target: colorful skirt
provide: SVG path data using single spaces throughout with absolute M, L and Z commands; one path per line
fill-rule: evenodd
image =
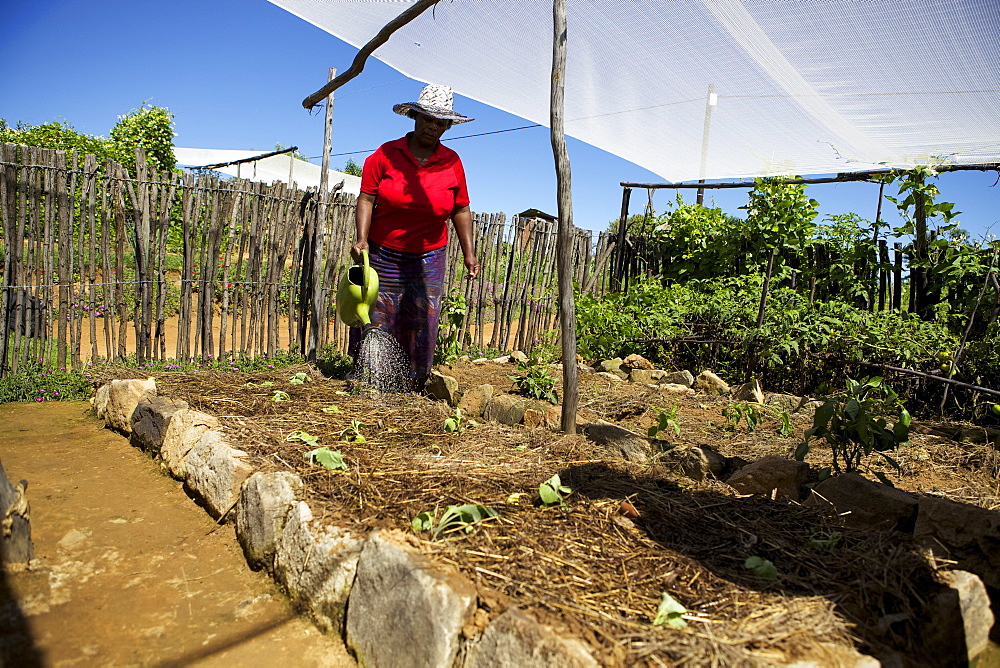
M 390 333 L 397 340 L 408 359 L 411 379 L 415 388 L 422 389 L 433 365 L 434 352 L 437 338 L 446 267 L 447 247 L 419 253 L 402 252 L 369 242 L 370 265 L 377 272 L 379 279 L 379 294 L 370 314 L 372 324 Z M 348 352 L 352 357 L 356 355 L 362 332 L 361 328 L 351 328 Z

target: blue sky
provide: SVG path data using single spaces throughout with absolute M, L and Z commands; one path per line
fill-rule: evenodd
M 169 4 L 133 0 L 0 0 L 0 22 L 5 30 L 0 47 L 0 118 L 37 124 L 64 118 L 82 132 L 106 136 L 120 115 L 146 102 L 169 108 L 175 115 L 176 146 L 271 151 L 276 145 L 295 146 L 319 164 L 323 138 L 323 110 L 310 114 L 301 107 L 301 100 L 325 84 L 328 67 L 347 69 L 357 50 L 265 0 L 175 0 Z M 447 143 L 463 157 L 475 211 L 514 214 L 530 207 L 556 214 L 555 176 L 547 127 L 500 132 L 530 124 L 524 120 L 459 96 L 454 107 L 477 121 L 454 127 L 444 138 L 494 132 Z M 391 112 L 392 104 L 416 100 L 422 86 L 372 58 L 363 73 L 336 93 L 331 166 L 340 167 L 349 156 L 361 163 L 369 150 L 412 129 L 412 121 Z M 663 183 L 663 178 L 596 148 L 569 138 L 576 225 L 600 231 L 620 214 L 622 181 Z M 1000 188 L 995 171 L 943 174 L 938 184 L 946 201 L 956 202 L 961 225 L 977 238 L 991 231 L 1000 235 Z M 846 183 L 810 187 L 809 194 L 820 202 L 820 215 L 854 212 L 873 220 L 879 187 L 871 184 Z M 707 198 L 731 214 L 742 216 L 746 190 L 709 191 Z M 654 195 L 654 207 L 661 211 L 674 196 L 662 189 Z M 634 191 L 631 212 L 641 214 L 646 192 Z M 883 217 L 895 215 L 890 203 L 884 204 Z M 684 191 L 689 202 L 694 200 L 694 191 Z

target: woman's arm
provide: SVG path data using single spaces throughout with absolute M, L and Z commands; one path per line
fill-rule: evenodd
M 364 193 L 359 193 L 356 203 L 356 240 L 351 249 L 351 254 L 356 262 L 361 262 L 362 258 L 362 251 L 367 251 L 369 247 L 368 242 L 368 236 L 371 224 L 372 214 L 376 196 Z
M 480 270 L 480 264 L 477 258 L 473 242 L 473 225 L 471 213 L 469 206 L 465 206 L 452 213 L 452 220 L 463 251 L 465 265 L 468 271 L 467 279 L 476 279 Z

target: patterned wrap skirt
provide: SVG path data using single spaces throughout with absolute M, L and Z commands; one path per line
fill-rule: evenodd
M 369 242 L 370 265 L 379 276 L 379 294 L 370 314 L 372 324 L 392 334 L 408 358 L 411 379 L 415 388 L 422 389 L 432 367 L 437 336 L 446 269 L 447 247 L 419 253 L 403 252 Z M 361 328 L 351 328 L 348 353 L 355 357 L 362 333 Z

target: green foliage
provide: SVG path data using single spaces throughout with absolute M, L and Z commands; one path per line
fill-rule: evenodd
M 274 402 L 282 402 L 289 401 L 292 399 L 288 393 L 281 390 L 273 390 L 271 400 Z
M 117 122 L 110 132 L 111 151 L 115 159 L 124 165 L 135 168 L 135 150 L 140 147 L 144 149 L 148 166 L 162 171 L 173 170 L 176 164 L 173 149 L 173 115 L 168 109 L 146 104 L 119 117 Z
M 339 435 L 341 441 L 357 443 L 362 443 L 366 442 L 366 439 L 361 432 L 365 425 L 364 423 L 352 418 L 350 426 L 342 430 Z
M 766 580 L 776 580 L 778 576 L 777 569 L 771 561 L 755 555 L 748 558 L 744 564 L 744 568 L 751 571 L 757 576 Z
M 11 128 L 4 119 L 0 119 L 0 143 L 14 143 L 68 152 L 76 151 L 82 154 L 94 154 L 100 164 L 112 157 L 112 150 L 108 140 L 102 137 L 90 135 L 77 131 L 68 121 L 62 120 L 35 126 L 20 122 Z
M 301 151 L 296 150 L 290 153 L 290 155 L 293 158 L 301 161 L 308 162 L 308 157 L 304 155 Z M 284 151 L 287 147 L 286 147 L 280 143 L 276 143 L 273 151 Z
M 681 431 L 679 423 L 676 418 L 677 409 L 677 405 L 672 405 L 669 410 L 660 410 L 657 419 L 657 423 L 652 426 L 648 429 L 648 438 L 657 438 L 661 432 L 672 431 L 676 437 L 680 437 Z
M 316 364 L 317 368 L 326 376 L 344 380 L 352 368 L 353 364 L 353 360 L 347 355 L 340 352 L 336 349 L 334 344 L 327 344 L 317 353 Z
M 17 372 L 0 378 L 0 403 L 33 401 L 37 402 L 48 401 L 81 401 L 89 399 L 93 392 L 94 384 L 88 371 L 46 369 L 41 363 L 22 365 Z
M 554 387 L 557 380 L 550 375 L 546 366 L 541 364 L 534 357 L 518 363 L 518 374 L 507 376 L 514 382 L 519 394 L 537 399 L 544 399 L 553 404 L 558 404 L 558 397 Z
M 434 355 L 434 364 L 451 364 L 460 355 L 464 346 L 471 342 L 471 337 L 463 327 L 464 320 L 467 313 L 467 303 L 461 288 L 453 288 L 441 307 L 441 325 L 439 329 Z
M 682 616 L 687 613 L 686 608 L 673 598 L 670 594 L 663 592 L 661 601 L 658 607 L 656 615 L 653 621 L 653 625 L 658 626 L 668 626 L 675 629 L 681 629 L 686 627 L 687 623 Z
M 441 535 L 461 531 L 468 534 L 476 530 L 481 523 L 488 520 L 499 516 L 498 512 L 490 508 L 474 504 L 466 504 L 461 506 L 449 505 L 438 520 L 437 516 L 437 510 L 420 512 L 411 522 L 412 529 L 417 533 L 432 532 L 432 539 L 436 539 Z
M 812 549 L 823 552 L 828 552 L 836 548 L 842 538 L 842 534 L 836 530 L 829 532 L 822 532 L 814 535 L 807 541 L 807 546 Z
M 301 442 L 318 448 L 318 437 L 314 436 L 303 430 L 293 430 L 285 439 L 286 442 Z
M 351 175 L 361 177 L 362 175 L 362 166 L 358 164 L 354 159 L 348 158 L 343 167 L 338 171 Z
M 299 372 L 290 377 L 288 383 L 295 385 L 303 385 L 311 380 L 306 372 Z
M 479 426 L 477 422 L 473 420 L 469 420 L 463 416 L 460 408 L 456 408 L 452 414 L 443 422 L 443 430 L 448 433 L 460 433 L 471 427 Z
M 347 471 L 347 465 L 344 459 L 343 454 L 339 451 L 331 451 L 328 447 L 324 446 L 310 451 L 303 455 L 311 464 L 318 464 L 332 471 Z
M 745 423 L 749 432 L 754 432 L 764 418 L 769 415 L 777 419 L 779 423 L 778 432 L 780 436 L 788 436 L 794 429 L 787 411 L 781 411 L 774 407 L 754 402 L 740 401 L 723 408 L 722 414 L 726 419 L 728 429 L 736 430 L 742 420 Z
M 839 472 L 841 459 L 847 472 L 858 470 L 863 457 L 876 452 L 895 468 L 900 467 L 886 452 L 908 443 L 911 418 L 896 394 L 884 384 L 881 377 L 872 377 L 859 382 L 848 378 L 846 394 L 841 398 L 830 399 L 817 409 L 812 427 L 806 431 L 804 440 L 795 453 L 796 460 L 802 461 L 810 450 L 809 441 L 813 438 L 824 438 L 832 449 L 832 467 Z M 891 427 L 882 415 L 895 412 L 895 422 Z M 889 485 L 888 478 L 876 471 L 876 476 Z
M 561 508 L 566 508 L 565 498 L 571 494 L 573 490 L 566 486 L 562 485 L 559 474 L 555 474 L 549 479 L 539 485 L 538 492 L 539 501 L 542 507 L 547 507 L 558 504 Z

